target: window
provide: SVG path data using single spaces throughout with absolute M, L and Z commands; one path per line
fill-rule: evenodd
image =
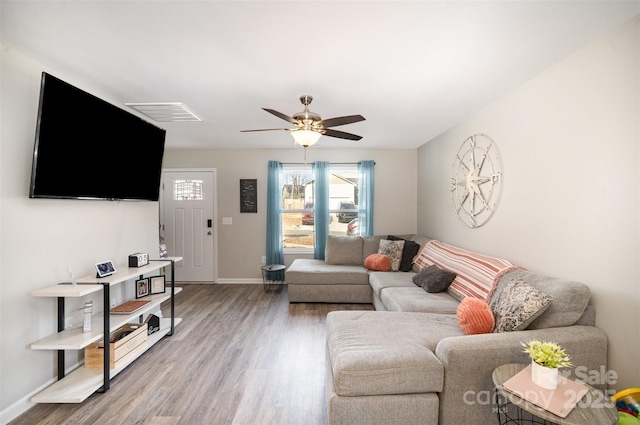
M 314 198 L 315 188 L 312 167 L 308 166 L 283 166 L 282 181 L 282 234 L 283 248 L 289 251 L 298 250 L 308 251 L 314 249 L 315 231 L 315 215 L 321 212 L 314 212 Z M 329 234 L 336 235 L 349 235 L 358 234 L 357 218 L 358 214 L 358 174 L 357 165 L 349 165 L 331 166 L 329 182 Z
M 175 180 L 174 183 L 174 191 L 173 189 L 174 200 L 178 201 L 185 200 L 203 200 L 203 180 Z
M 282 174 L 282 203 L 281 210 L 283 247 L 286 249 L 313 249 L 314 245 L 314 213 L 313 209 L 314 199 L 314 182 L 311 166 L 302 166 L 290 167 L 284 166 Z

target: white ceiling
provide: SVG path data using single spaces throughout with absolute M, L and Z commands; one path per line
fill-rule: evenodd
M 366 121 L 336 128 L 363 136 L 357 143 L 323 136 L 317 146 L 327 147 L 415 148 L 459 123 L 576 50 L 612 30 L 640 12 L 640 0 L 620 2 L 608 1 L 284 1 L 46 1 L 0 1 L 1 41 L 6 46 L 35 59 L 55 75 L 124 107 L 125 102 L 183 102 L 205 121 L 192 123 L 157 123 L 167 130 L 167 148 L 283 148 L 294 147 L 287 132 L 239 133 L 244 129 L 289 127 L 288 123 L 260 109 L 264 106 L 291 115 L 304 109 L 298 99 L 301 94 L 314 95 L 310 109 L 325 118 L 362 113 Z

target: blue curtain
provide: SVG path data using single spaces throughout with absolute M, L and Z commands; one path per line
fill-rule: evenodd
M 282 236 L 282 231 L 281 208 L 282 202 L 281 183 L 282 163 L 275 161 L 269 161 L 268 166 L 267 199 L 266 259 L 267 264 L 284 264 L 284 258 Z
M 370 160 L 368 161 L 362 161 L 358 163 L 358 176 L 359 180 L 358 184 L 359 200 L 358 208 L 359 208 L 358 220 L 359 232 L 361 236 L 371 236 L 374 234 L 373 223 L 374 199 L 374 172 L 375 162 Z
M 329 189 L 330 163 L 321 161 L 313 164 L 313 170 L 315 182 L 314 218 L 315 234 L 314 258 L 324 260 L 325 254 L 326 239 L 329 233 Z

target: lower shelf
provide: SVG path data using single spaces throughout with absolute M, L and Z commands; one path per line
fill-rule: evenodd
M 104 385 L 103 368 L 86 368 L 83 366 L 78 368 L 31 398 L 31 401 L 35 403 L 81 403 Z M 161 318 L 161 329 L 153 334 L 149 335 L 147 342 L 137 349 L 126 355 L 122 361 L 122 365 L 117 368 L 110 370 L 110 378 L 114 377 L 170 332 L 170 318 Z M 174 326 L 181 322 L 181 318 L 174 318 Z

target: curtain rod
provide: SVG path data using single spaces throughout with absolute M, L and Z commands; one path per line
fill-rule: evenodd
M 358 162 L 330 162 L 330 164 L 341 165 L 357 165 L 360 163 Z M 283 162 L 280 164 L 285 165 L 308 165 L 313 164 L 313 162 L 303 163 L 289 163 Z

